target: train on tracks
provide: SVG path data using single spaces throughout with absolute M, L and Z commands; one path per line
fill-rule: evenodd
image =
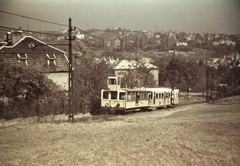
M 101 109 L 97 111 L 99 112 L 96 114 L 102 114 L 102 113 L 106 114 L 117 113 L 124 114 L 128 112 L 135 111 L 141 111 L 152 110 L 161 108 L 174 107 L 174 105 L 178 104 L 179 100 L 179 89 L 173 89 L 165 87 L 148 88 L 142 87 L 144 88 L 121 88 L 120 85 L 120 77 L 110 76 L 107 81 L 108 88 L 106 89 L 102 89 L 101 92 Z

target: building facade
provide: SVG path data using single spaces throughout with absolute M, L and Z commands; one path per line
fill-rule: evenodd
M 16 32 L 8 32 L 6 35 L 6 41 L 0 48 L 0 62 L 8 64 L 26 66 L 32 66 L 37 69 L 47 71 L 48 75 L 47 76 L 64 89 L 68 89 L 68 78 L 69 70 L 68 66 L 69 62 L 66 52 L 63 51 L 57 48 L 47 44 L 31 36 L 23 36 L 21 31 Z

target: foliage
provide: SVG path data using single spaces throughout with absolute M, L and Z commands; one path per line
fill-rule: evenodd
M 225 78 L 225 83 L 226 83 L 231 87 L 233 88 L 231 89 L 236 89 L 240 84 L 240 69 L 239 65 L 240 63 L 238 62 L 237 62 L 232 66 L 233 67 L 229 69 L 229 74 L 223 78 Z
M 152 74 L 153 69 L 149 68 L 146 67 L 145 62 L 139 60 L 135 60 L 136 64 L 133 64 L 135 68 L 136 69 L 130 69 L 126 72 L 123 72 L 123 76 L 121 84 L 122 87 L 127 87 L 131 88 L 136 87 L 154 87 L 158 84 L 157 83 L 154 79 L 153 72 Z
M 173 49 L 180 51 L 192 51 L 192 47 L 190 46 L 184 46 L 181 45 L 177 46 Z
M 41 73 L 39 73 L 41 72 L 33 69 L 34 68 L 29 67 L 11 66 L 13 65 L 0 64 L 1 74 L 1 83 L 0 96 L 4 96 L 16 100 L 21 97 L 25 98 L 27 100 L 31 100 L 38 99 L 39 97 L 44 95 L 49 92 L 49 88 L 46 84 L 47 80 L 45 74 Z
M 53 81 L 48 79 L 46 75 L 48 73 L 41 71 L 37 70 L 32 66 L 28 66 L 22 67 L 18 65 L 9 65 L 1 63 L 0 66 L 1 73 L 0 88 L 0 95 L 1 99 L 6 99 L 4 105 L 8 104 L 8 107 L 12 107 L 10 111 L 15 112 L 16 116 L 20 116 L 25 117 L 36 115 L 40 116 L 40 114 L 52 114 L 54 111 L 54 109 L 48 109 L 43 106 L 52 105 L 57 105 L 59 96 L 63 96 L 61 98 L 65 97 L 63 94 L 59 94 L 60 89 Z
M 104 58 L 100 62 L 95 61 L 95 57 L 94 53 L 90 52 L 87 52 L 82 56 L 77 59 L 74 59 L 73 83 L 73 103 L 74 111 L 75 113 L 80 112 L 88 112 L 91 110 L 95 110 L 99 108 L 100 106 L 100 95 L 101 89 L 106 88 L 106 82 L 107 78 L 112 72 L 112 68 L 103 60 Z
M 184 58 L 183 60 L 177 59 L 172 59 L 165 68 L 165 71 L 163 68 L 160 75 L 162 76 L 161 83 L 161 85 L 166 85 L 166 81 L 170 83 L 170 87 L 174 87 L 178 88 L 183 91 L 188 91 L 186 90 L 190 88 L 195 91 L 203 91 L 205 88 L 205 69 L 203 65 L 202 67 L 195 62 L 193 61 L 186 61 Z

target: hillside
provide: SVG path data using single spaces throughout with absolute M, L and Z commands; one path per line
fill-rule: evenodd
M 0 164 L 3 165 L 239 165 L 240 161 L 239 157 L 240 151 L 240 101 L 240 95 L 235 97 L 223 99 L 216 103 L 212 104 L 203 103 L 190 105 L 179 106 L 173 109 L 129 114 L 122 116 L 103 116 L 93 117 L 87 114 L 80 117 L 76 117 L 76 123 L 72 124 L 55 119 L 55 121 L 38 124 L 33 121 L 25 120 L 18 121 L 15 125 L 7 125 L 8 122 L 2 122 L 0 130 Z

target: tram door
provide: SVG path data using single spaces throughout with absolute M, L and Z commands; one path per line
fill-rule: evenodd
M 148 97 L 148 101 L 150 106 L 151 105 L 155 104 L 155 93 L 153 92 L 149 92 Z
M 153 100 L 153 104 L 155 104 L 156 97 L 156 93 L 154 92 L 152 92 Z

